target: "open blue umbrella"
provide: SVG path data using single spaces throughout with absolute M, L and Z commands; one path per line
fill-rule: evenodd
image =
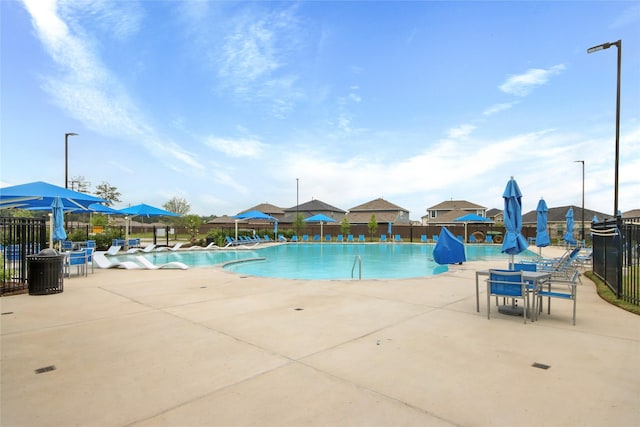
M 566 214 L 566 226 L 567 230 L 563 236 L 563 240 L 569 245 L 574 245 L 577 243 L 573 235 L 574 231 L 574 218 L 573 209 L 574 208 L 570 207 Z
M 53 229 L 51 233 L 53 242 L 61 241 L 66 239 L 67 234 L 64 228 L 64 216 L 63 203 L 60 197 L 55 197 L 51 206 L 52 212 L 52 219 Z
M 177 217 L 181 215 L 169 211 L 145 204 L 137 205 L 122 209 L 119 210 L 119 212 L 126 215 L 135 216 L 144 216 L 149 217 L 162 216 L 166 216 Z
M 277 219 L 276 218 L 257 210 L 249 210 L 251 211 L 244 212 L 237 215 L 232 218 L 246 220 L 257 220 L 262 219 L 271 221 L 271 220 L 275 221 Z
M 59 197 L 65 209 L 85 209 L 90 204 L 95 203 L 106 202 L 106 200 L 98 197 L 57 186 L 44 182 L 38 181 L 30 183 L 7 187 L 0 188 L 0 208 L 18 208 L 22 209 L 37 208 L 44 208 L 48 210 L 52 205 L 56 197 Z
M 513 256 L 522 252 L 527 249 L 528 243 L 521 233 L 522 227 L 522 209 L 521 202 L 522 194 L 515 179 L 512 176 L 507 185 L 503 194 L 504 204 L 504 222 L 506 230 L 506 234 L 502 246 L 502 252 L 511 255 L 511 264 L 513 264 Z
M 317 214 L 315 215 L 307 218 L 302 221 L 309 222 L 322 222 L 326 223 L 331 222 L 336 222 L 336 220 L 323 214 Z
M 238 238 L 238 220 L 262 220 L 275 221 L 277 224 L 277 219 L 267 214 L 257 210 L 251 210 L 246 212 L 241 213 L 232 217 L 236 220 L 235 223 L 235 235 L 236 241 Z
M 464 241 L 466 242 L 468 237 L 467 234 L 467 227 L 469 223 L 493 223 L 494 221 L 488 218 L 480 216 L 474 213 L 470 213 L 463 216 L 454 219 L 455 222 L 460 222 L 464 223 Z
M 333 222 L 337 222 L 334 219 L 323 214 L 317 214 L 315 215 L 307 218 L 302 221 L 309 222 L 319 222 L 320 224 L 320 229 L 321 227 L 320 234 L 322 237 L 323 233 L 323 225 L 324 223 Z
M 536 210 L 537 216 L 536 239 L 535 245 L 540 248 L 545 247 L 550 245 L 550 238 L 547 230 L 548 212 L 548 208 L 545 201 L 541 198 L 537 206 Z M 541 248 L 540 253 L 541 255 Z

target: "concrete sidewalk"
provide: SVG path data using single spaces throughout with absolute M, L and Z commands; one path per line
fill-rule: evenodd
M 21 295 L 1 298 L 2 362 L 0 422 L 2 426 L 291 426 L 508 425 L 531 426 L 640 426 L 640 317 L 611 306 L 597 297 L 594 284 L 584 277 L 578 291 L 577 325 L 571 325 L 571 302 L 553 300 L 551 317 L 543 312 L 538 322 L 523 324 L 521 318 L 497 314 L 487 321 L 485 284 L 481 284 L 480 314 L 475 307 L 475 270 L 496 267 L 496 263 L 470 262 L 435 277 L 403 280 L 313 281 L 244 277 L 215 268 L 153 271 L 98 270 L 89 276 L 66 279 L 64 293 L 44 296 Z M 549 365 L 548 369 L 533 368 L 534 363 Z M 54 366 L 40 374 L 35 370 Z

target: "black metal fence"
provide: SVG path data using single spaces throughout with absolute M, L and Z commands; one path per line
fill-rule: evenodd
M 2 264 L 0 272 L 2 280 L 1 294 L 19 291 L 27 288 L 27 256 L 38 253 L 42 249 L 46 248 L 47 242 L 47 233 L 46 222 L 44 218 L 24 218 L 0 217 L 0 240 L 2 255 Z
M 593 241 L 593 272 L 605 282 L 618 298 L 636 305 L 640 305 L 640 218 L 613 219 L 592 225 Z

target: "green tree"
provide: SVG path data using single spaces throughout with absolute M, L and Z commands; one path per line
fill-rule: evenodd
M 301 231 L 304 227 L 305 225 L 303 219 L 303 215 L 299 213 L 297 213 L 293 223 L 293 228 L 295 231 L 296 235 L 300 235 Z
M 106 226 L 108 223 L 108 219 L 106 215 L 97 213 L 94 213 L 91 217 L 91 224 L 94 226 Z
M 95 195 L 108 201 L 103 204 L 108 206 L 112 206 L 116 202 L 121 202 L 120 195 L 121 197 L 121 193 L 117 191 L 117 187 L 111 185 L 107 182 L 103 182 L 96 186 Z
M 163 208 L 168 211 L 175 213 L 182 216 L 188 214 L 191 208 L 190 204 L 185 199 L 180 197 L 175 196 L 162 206 Z
M 377 231 L 378 225 L 375 214 L 372 214 L 370 219 L 368 223 L 368 230 L 370 234 L 371 241 L 373 241 L 373 237 L 374 235 Z
M 190 215 L 186 215 L 183 219 L 186 228 L 190 236 L 190 240 L 193 242 L 198 239 L 199 228 L 203 223 L 203 219 L 197 215 L 192 214 Z
M 84 176 L 77 176 L 72 178 L 71 178 L 68 183 L 69 187 L 71 190 L 80 192 L 84 193 L 88 193 L 91 184 L 86 179 Z
M 350 230 L 350 223 L 347 218 L 346 216 L 342 218 L 340 230 L 341 229 L 341 234 L 349 234 Z

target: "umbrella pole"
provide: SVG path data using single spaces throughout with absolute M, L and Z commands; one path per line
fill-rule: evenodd
M 49 227 L 50 229 L 49 248 L 53 248 L 53 215 L 51 212 L 49 215 L 50 227 Z

